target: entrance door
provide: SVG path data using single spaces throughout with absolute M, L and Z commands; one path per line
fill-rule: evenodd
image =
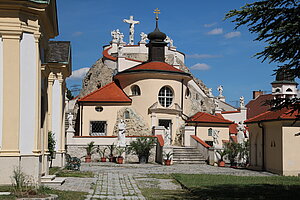
M 171 145 L 172 143 L 172 120 L 163 119 L 159 119 L 159 126 L 164 126 L 168 135 L 169 135 L 170 143 Z

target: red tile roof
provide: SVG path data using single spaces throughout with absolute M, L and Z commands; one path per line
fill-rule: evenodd
M 229 124 L 233 123 L 233 122 L 217 116 L 202 112 L 199 112 L 197 113 L 188 120 L 186 121 L 190 122 L 205 123 L 224 123 Z
M 138 65 L 124 71 L 130 71 L 147 70 L 164 71 L 178 72 L 184 73 L 186 73 L 164 62 L 152 61 L 154 62 L 147 62 L 143 64 Z
M 225 119 L 222 114 L 218 113 L 215 114 L 215 115 L 220 118 Z
M 236 124 L 231 124 L 229 127 L 229 133 L 232 134 L 237 134 L 238 133 L 237 128 L 237 124 L 235 123 Z
M 296 112 L 292 112 L 292 110 L 287 108 L 282 109 L 277 111 L 267 111 L 261 114 L 249 119 L 244 122 L 247 123 L 252 123 L 264 121 L 268 121 L 285 120 L 295 120 L 300 113 L 298 111 Z
M 108 84 L 89 94 L 85 96 L 78 100 L 80 102 L 111 102 L 126 103 L 130 103 L 131 101 L 131 100 L 123 91 L 123 90 L 116 85 L 115 82 L 112 82 Z
M 239 110 L 237 111 L 223 111 L 220 113 L 225 114 L 236 113 L 240 113 L 242 111 Z
M 112 47 L 110 47 L 106 49 L 102 52 L 103 56 L 107 58 L 108 59 L 115 61 L 117 60 L 117 58 L 110 55 L 108 52 Z
M 273 99 L 273 98 L 272 94 L 267 94 L 265 95 L 261 95 L 256 98 L 257 99 L 252 100 L 246 105 L 247 109 L 247 119 L 253 118 L 254 117 L 269 110 L 270 108 L 270 106 L 266 105 L 262 105 L 264 104 L 266 100 L 270 100 Z

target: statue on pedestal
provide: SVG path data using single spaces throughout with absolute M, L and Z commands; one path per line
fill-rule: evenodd
M 147 33 L 146 35 L 143 31 L 142 33 L 141 31 L 140 38 L 141 36 L 140 43 L 146 43 L 147 37 Z
M 171 136 L 170 129 L 168 126 L 165 130 L 164 140 L 165 142 L 164 141 L 165 146 L 170 146 L 171 144 Z
M 219 85 L 217 89 L 219 92 L 219 97 L 223 97 L 223 86 L 221 85 L 220 86 Z
M 213 144 L 215 148 L 219 143 L 218 139 L 219 137 L 219 132 L 221 131 L 217 130 L 213 130 L 212 136 L 213 138 Z
M 240 108 L 244 108 L 245 107 L 244 98 L 242 95 L 240 98 Z
M 117 146 L 122 147 L 126 147 L 126 139 L 125 137 L 126 125 L 123 119 L 121 119 L 118 125 L 119 132 L 118 135 L 118 141 Z

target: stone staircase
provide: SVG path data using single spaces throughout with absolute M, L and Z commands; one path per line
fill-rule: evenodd
M 201 153 L 197 148 L 193 147 L 173 147 L 173 163 L 180 164 L 206 164 L 205 159 Z
M 45 175 L 41 177 L 41 184 L 44 185 L 61 185 L 65 182 L 66 178 L 58 177 L 55 176 L 57 175 Z

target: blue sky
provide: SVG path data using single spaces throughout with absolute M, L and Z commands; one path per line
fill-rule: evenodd
M 125 35 L 125 42 L 128 42 L 129 26 L 122 21 L 132 15 L 141 22 L 135 28 L 135 42 L 138 42 L 140 32 L 150 33 L 155 29 L 155 23 L 153 10 L 158 7 L 161 11 L 159 25 L 161 31 L 165 33 L 174 40 L 174 44 L 178 50 L 186 54 L 185 65 L 190 67 L 193 74 L 204 82 L 209 88 L 213 88 L 213 93 L 217 96 L 217 85 L 223 85 L 227 102 L 236 105 L 234 101 L 238 100 L 240 96 L 244 96 L 247 103 L 252 97 L 252 91 L 255 90 L 271 91 L 271 83 L 275 77 L 271 76 L 277 64 L 260 63 L 262 61 L 252 57 L 254 54 L 262 50 L 265 44 L 261 42 L 254 42 L 255 35 L 250 34 L 245 26 L 234 31 L 234 24 L 229 20 L 223 21 L 225 14 L 232 9 L 237 9 L 246 4 L 254 1 L 232 0 L 228 1 L 212 0 L 208 1 L 190 0 L 185 1 L 157 0 L 148 1 L 130 0 L 125 1 L 119 0 L 57 0 L 59 27 L 60 35 L 54 40 L 62 40 L 71 41 L 72 47 L 73 71 L 83 68 L 91 67 L 93 63 L 102 56 L 102 46 L 108 44 L 111 40 L 110 31 L 119 28 Z M 81 80 L 78 77 L 67 80 L 68 87 L 75 84 L 81 84 Z

